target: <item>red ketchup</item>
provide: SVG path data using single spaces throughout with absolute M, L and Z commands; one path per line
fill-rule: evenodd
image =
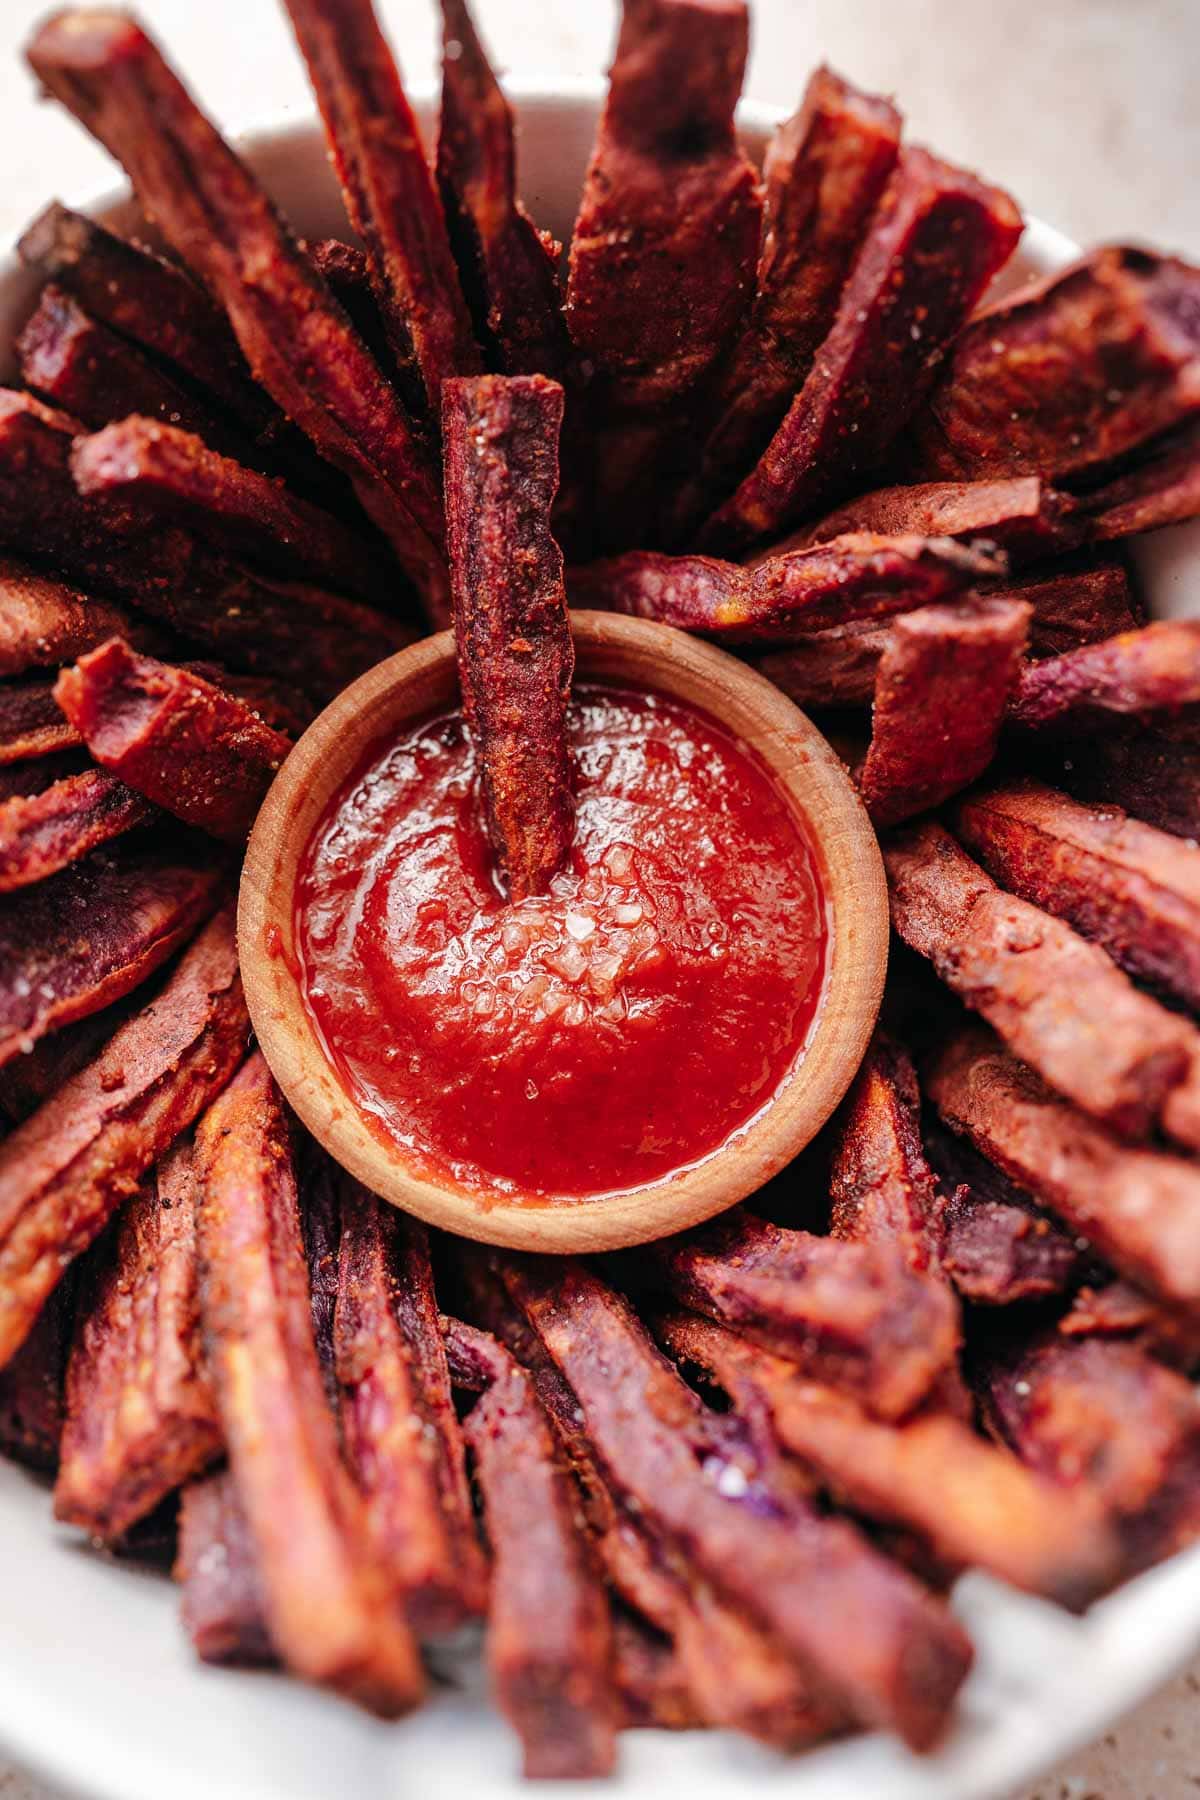
M 297 888 L 296 936 L 306 1003 L 344 1086 L 381 1135 L 397 1142 L 426 1177 L 499 1196 L 544 1201 L 630 1190 L 711 1157 L 764 1108 L 796 1070 L 820 1008 L 829 953 L 827 906 L 816 852 L 764 766 L 714 720 L 667 697 L 586 683 L 576 688 L 570 721 L 579 806 L 573 862 L 546 894 L 510 905 L 500 892 L 485 831 L 474 754 L 457 712 L 434 716 L 375 749 L 327 809 L 304 853 Z

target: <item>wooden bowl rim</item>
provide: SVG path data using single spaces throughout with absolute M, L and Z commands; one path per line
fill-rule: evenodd
M 755 751 L 806 824 L 821 861 L 832 935 L 823 1000 L 802 1061 L 771 1101 L 726 1144 L 703 1161 L 637 1190 L 569 1200 L 521 1202 L 459 1188 L 412 1172 L 401 1149 L 376 1135 L 338 1079 L 302 1000 L 293 929 L 294 881 L 299 858 L 331 795 L 356 768 L 368 747 L 402 725 L 452 701 L 458 691 L 452 631 L 421 640 L 371 669 L 343 692 L 316 719 L 289 755 L 264 802 L 247 849 L 239 897 L 239 947 L 248 1008 L 260 1046 L 288 1101 L 312 1135 L 365 1186 L 398 1207 L 455 1234 L 507 1247 L 558 1253 L 589 1253 L 650 1241 L 708 1219 L 749 1196 L 793 1159 L 832 1114 L 859 1066 L 879 1011 L 886 969 L 889 925 L 886 882 L 876 837 L 843 763 L 813 724 L 771 683 L 728 653 L 669 627 L 619 614 L 573 612 L 578 674 L 651 688 L 704 710 Z

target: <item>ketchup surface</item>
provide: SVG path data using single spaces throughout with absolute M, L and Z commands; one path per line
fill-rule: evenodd
M 577 687 L 570 718 L 579 807 L 573 866 L 556 878 L 549 894 L 509 905 L 500 893 L 485 829 L 474 755 L 459 713 L 439 714 L 375 749 L 327 810 L 304 853 L 297 888 L 296 938 L 305 1000 L 340 1079 L 357 1104 L 429 1177 L 509 1198 L 566 1199 L 628 1189 L 661 1178 L 710 1156 L 762 1109 L 794 1070 L 819 1010 L 829 949 L 826 900 L 813 848 L 764 767 L 714 720 L 663 696 L 586 683 Z

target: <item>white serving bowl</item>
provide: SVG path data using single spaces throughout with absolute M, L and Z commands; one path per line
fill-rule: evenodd
M 46 1484 L 0 1462 L 0 1742 L 12 1756 L 74 1792 L 115 1800 L 319 1800 L 342 1794 L 380 1800 L 433 1791 L 443 1800 L 494 1800 L 524 1794 L 514 1739 L 483 1698 L 478 1660 L 461 1658 L 456 1681 L 409 1721 L 386 1727 L 344 1703 L 273 1674 L 209 1670 L 196 1663 L 177 1619 L 177 1595 L 168 1580 L 97 1555 L 52 1521 Z M 788 1760 L 726 1734 L 636 1732 L 623 1739 L 620 1777 L 608 1790 L 627 1800 L 659 1800 L 665 1788 L 702 1800 L 728 1800 L 768 1789 L 790 1800 L 999 1800 L 1096 1736 L 1200 1651 L 1200 1546 L 1127 1585 L 1080 1620 L 974 1573 L 959 1582 L 953 1598 L 977 1645 L 978 1663 L 963 1693 L 954 1729 L 937 1755 L 918 1759 L 882 1736 L 861 1737 Z M 525 86 L 507 84 L 520 118 L 523 191 L 536 220 L 568 236 L 601 94 L 598 85 Z M 254 133 L 241 145 L 298 230 L 315 237 L 347 230 L 318 129 L 293 125 Z M 1136 554 L 1157 615 L 1195 613 L 1200 582 L 1200 525 L 1160 533 Z M 0 343 L 7 344 L 29 309 L 35 284 L 11 257 L 0 264 Z M 1026 231 L 1019 271 L 1051 271 L 1070 260 L 1076 248 L 1058 232 L 1034 221 Z M 740 115 L 749 146 L 756 151 L 778 115 L 748 104 Z M 136 216 L 127 198 L 108 196 L 87 209 L 120 225 Z

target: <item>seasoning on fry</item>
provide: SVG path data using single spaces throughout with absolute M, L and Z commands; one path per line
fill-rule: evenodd
M 540 376 L 492 377 L 448 383 L 443 404 L 447 521 L 464 715 L 475 737 L 481 762 L 491 837 L 514 901 L 544 891 L 569 856 L 575 810 L 565 716 L 574 658 L 562 579 L 562 558 L 550 530 L 550 512 L 558 482 L 557 445 L 563 405 L 562 388 Z
M 960 335 L 915 430 L 911 464 L 922 477 L 979 480 L 1032 474 L 1056 481 L 1108 464 L 1189 418 L 1200 406 L 1200 333 L 1196 321 L 1200 274 L 1182 261 L 1115 245 L 1094 251 L 1066 270 L 1034 282 L 984 310 Z
M 120 638 L 113 638 L 61 673 L 55 690 L 60 706 L 100 764 L 135 790 L 184 821 L 228 843 L 244 843 L 272 779 L 289 752 L 291 741 L 267 726 L 241 701 L 192 673 L 137 654 Z

